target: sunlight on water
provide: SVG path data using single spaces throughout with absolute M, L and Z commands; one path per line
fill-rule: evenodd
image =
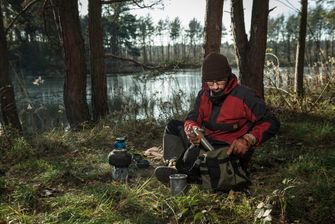
M 195 96 L 200 89 L 201 83 L 200 69 L 193 69 L 173 72 L 168 72 L 158 76 L 153 76 L 140 74 L 122 75 L 124 74 L 114 75 L 107 75 L 107 90 L 110 112 L 124 114 L 131 114 L 132 118 L 137 118 L 153 117 L 158 118 L 162 117 L 163 112 L 165 117 L 181 111 L 173 109 L 179 104 L 180 110 L 188 110 L 190 106 L 190 98 Z M 20 116 L 24 123 L 32 125 L 33 121 L 37 115 L 39 121 L 44 120 L 52 120 L 51 125 L 55 125 L 58 123 L 66 123 L 63 101 L 63 78 L 47 77 L 25 77 L 25 80 L 14 80 L 14 84 L 16 92 L 16 98 Z M 90 79 L 88 76 L 87 87 L 87 100 L 90 107 L 91 102 L 91 90 Z M 45 126 L 45 122 L 40 126 Z

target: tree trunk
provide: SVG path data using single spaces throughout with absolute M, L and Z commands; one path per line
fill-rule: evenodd
M 193 43 L 193 59 L 195 62 L 196 58 L 196 45 L 197 44 Z
M 221 41 L 222 29 L 222 22 L 223 4 L 223 0 L 207 0 L 206 3 L 206 16 L 205 23 L 204 50 L 204 57 L 205 57 L 211 52 L 221 53 L 220 52 Z
M 80 23 L 79 19 L 78 4 L 77 0 L 59 0 L 59 16 L 62 30 L 63 44 L 65 57 L 66 73 L 64 84 L 64 101 L 67 118 L 71 128 L 77 128 L 81 124 L 90 120 L 90 116 L 88 106 L 86 100 L 86 68 L 84 46 L 84 42 L 82 37 Z
M 261 97 L 264 98 L 264 87 L 263 80 L 264 74 L 265 54 L 266 50 L 267 30 L 268 13 L 269 5 L 269 0 L 254 0 L 253 3 L 250 37 L 249 45 L 250 47 L 248 54 L 248 58 L 252 58 L 252 61 L 249 61 L 249 75 L 245 74 L 246 78 L 245 77 L 246 82 L 242 83 L 256 90 Z
M 305 49 L 306 51 L 306 58 L 309 65 L 310 66 L 314 65 L 313 64 L 312 53 L 313 42 L 310 38 L 307 42 L 306 44 L 305 42 L 306 47 L 305 45 L 306 49 Z
M 146 45 L 144 44 L 142 47 L 143 60 L 143 64 L 148 64 L 148 60 L 147 53 Z
M 267 27 L 269 0 L 254 0 L 253 3 L 252 16 L 251 23 L 250 40 L 248 41 L 244 23 L 243 3 L 242 0 L 232 0 L 232 21 L 238 67 L 239 67 L 241 83 L 256 90 L 259 96 L 264 98 L 263 72 L 265 59 Z
M 300 22 L 299 35 L 299 39 L 297 47 L 296 61 L 295 70 L 295 91 L 298 97 L 303 97 L 304 93 L 303 78 L 304 60 L 305 46 L 306 31 L 307 21 L 307 4 L 308 4 L 307 0 L 302 0 L 301 3 L 301 15 Z
M 315 42 L 315 46 L 314 59 L 314 63 L 316 63 L 320 62 L 321 50 L 321 43 L 320 39 L 317 39 Z
M 178 59 L 178 44 L 174 43 L 173 48 L 174 52 L 174 56 L 173 61 L 177 61 Z
M 161 48 L 161 61 L 164 61 L 164 45 L 162 44 L 160 48 Z
M 0 3 L 0 56 L 1 54 L 0 61 L 0 101 L 3 121 L 5 125 L 11 126 L 16 129 L 20 132 L 22 131 L 21 123 L 20 123 L 17 111 L 15 99 L 14 90 L 9 77 L 9 64 L 7 44 L 6 37 L 4 32 L 3 13 L 2 15 L 1 1 Z
M 325 46 L 324 50 L 325 54 L 325 58 L 328 60 L 329 55 L 330 41 L 329 40 L 325 40 Z
M 167 50 L 167 61 L 170 62 L 170 43 L 168 43 Z
M 92 108 L 93 120 L 96 121 L 108 114 L 107 91 L 107 83 L 105 71 L 104 56 L 103 39 L 103 35 L 101 21 L 101 7 L 100 0 L 89 0 L 89 8 L 88 6 L 89 14 L 89 31 L 90 53 L 91 70 L 92 100 Z
M 247 37 L 246 30 L 245 32 L 244 13 L 243 4 L 242 0 L 232 0 L 231 5 L 231 19 L 233 27 L 233 34 L 235 42 L 236 59 L 240 74 L 247 74 L 248 72 L 248 61 L 247 54 L 249 47 L 249 43 Z M 240 75 L 240 79 L 243 84 L 245 76 L 245 75 Z
M 149 62 L 152 63 L 152 55 L 153 57 L 152 52 L 152 46 L 150 43 L 148 47 L 149 47 Z
M 291 61 L 291 39 L 290 35 L 287 36 L 286 47 L 286 53 L 289 66 L 291 66 L 292 62 Z
M 183 41 L 182 46 L 182 60 L 184 61 L 186 58 L 186 45 Z
M 333 36 L 331 39 L 331 57 L 334 57 L 335 56 L 334 53 L 334 44 L 335 46 L 334 41 L 335 43 Z

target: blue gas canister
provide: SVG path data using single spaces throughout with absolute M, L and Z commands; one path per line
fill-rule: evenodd
M 117 149 L 125 149 L 126 147 L 125 137 L 118 137 L 114 143 L 114 148 Z

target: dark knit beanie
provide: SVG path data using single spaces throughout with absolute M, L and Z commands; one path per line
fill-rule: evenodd
M 231 74 L 231 68 L 226 57 L 225 56 L 218 53 L 209 53 L 204 59 L 202 66 L 202 79 L 204 82 L 208 81 L 212 81 L 217 80 L 215 81 L 222 80 L 228 78 Z

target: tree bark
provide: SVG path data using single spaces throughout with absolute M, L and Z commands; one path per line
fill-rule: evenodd
M 86 71 L 85 54 L 83 36 L 82 38 L 80 23 L 79 19 L 78 4 L 77 0 L 59 0 L 59 15 L 62 31 L 62 35 L 65 58 L 66 70 L 64 85 L 64 101 L 67 118 L 71 128 L 77 129 L 82 123 L 90 120 L 90 116 L 86 98 Z
M 304 64 L 305 44 L 306 33 L 307 21 L 307 7 L 308 1 L 306 0 L 302 0 L 301 3 L 301 14 L 299 32 L 299 39 L 297 47 L 296 61 L 295 70 L 295 91 L 298 97 L 302 97 L 304 96 L 303 75 Z
M 170 59 L 170 43 L 168 43 L 167 50 L 167 60 L 169 63 Z
M 6 38 L 4 29 L 3 16 L 1 2 L 0 3 L 0 56 L 1 54 L 0 61 L 0 101 L 3 121 L 4 125 L 8 125 L 16 129 L 20 132 L 22 131 L 21 123 L 20 122 L 17 111 L 14 92 L 13 86 L 10 79 L 9 74 L 9 66 L 8 51 Z
M 107 85 L 107 81 L 105 71 L 104 55 L 103 40 L 103 36 L 101 20 L 101 7 L 100 0 L 89 0 L 89 8 L 88 6 L 89 14 L 89 32 L 90 54 L 90 59 L 91 65 L 90 67 L 92 91 L 92 108 L 93 120 L 96 121 L 100 120 L 103 117 L 108 114 L 108 108 Z
M 254 0 L 253 3 L 251 25 L 250 38 L 249 42 L 250 44 L 250 48 L 248 54 L 248 58 L 252 58 L 253 61 L 249 60 L 249 74 L 244 74 L 249 78 L 245 78 L 246 83 L 242 83 L 256 90 L 261 97 L 264 98 L 264 86 L 263 82 L 264 72 L 265 57 L 267 36 L 267 24 L 268 18 L 269 0 Z
M 236 59 L 240 74 L 247 74 L 248 72 L 248 60 L 247 53 L 249 48 L 249 44 L 247 36 L 245 29 L 244 16 L 243 1 L 241 0 L 232 0 L 231 5 L 231 19 L 233 27 L 233 34 L 235 42 Z M 243 84 L 245 76 L 241 75 L 240 80 Z
M 176 61 L 177 61 L 179 56 L 178 45 L 177 43 L 174 43 L 173 46 L 174 57 L 173 60 Z
M 148 64 L 148 60 L 147 53 L 146 45 L 144 43 L 142 47 L 143 60 L 143 64 Z
M 289 35 L 287 35 L 286 46 L 286 53 L 289 66 L 291 66 L 292 62 L 291 61 L 291 36 Z
M 199 49 L 198 51 L 199 47 L 199 44 L 195 44 L 194 46 L 193 53 L 194 54 L 193 61 L 194 62 L 198 61 L 199 55 Z
M 204 47 L 204 57 L 205 57 L 211 52 L 221 53 L 220 52 L 221 41 L 222 29 L 222 22 L 223 4 L 223 0 L 207 0 L 206 3 L 206 13 L 205 26 Z
M 315 46 L 314 59 L 314 63 L 318 63 L 320 61 L 321 51 L 321 41 L 320 39 L 316 39 L 315 43 L 314 41 Z
M 164 45 L 162 44 L 160 48 L 161 48 L 161 61 L 164 61 L 164 57 L 165 59 L 164 54 Z
M 324 50 L 325 54 L 325 58 L 328 59 L 329 55 L 330 41 L 331 40 L 325 40 L 325 45 Z
M 243 8 L 243 0 L 232 0 L 232 22 L 238 66 L 240 71 L 240 77 L 241 83 L 251 88 L 255 89 L 260 97 L 264 98 L 264 87 L 263 80 L 264 72 L 263 74 L 264 67 L 266 46 L 268 13 L 269 4 L 269 0 L 254 0 L 253 3 L 251 23 L 250 39 L 248 40 L 245 30 Z
M 153 57 L 152 53 L 153 55 L 152 50 L 152 46 L 150 43 L 148 47 L 149 47 L 149 60 L 152 64 L 152 55 Z
M 334 44 L 335 46 L 334 41 L 334 37 L 333 39 L 334 34 L 331 39 L 331 57 L 334 57 L 335 56 L 334 53 Z

